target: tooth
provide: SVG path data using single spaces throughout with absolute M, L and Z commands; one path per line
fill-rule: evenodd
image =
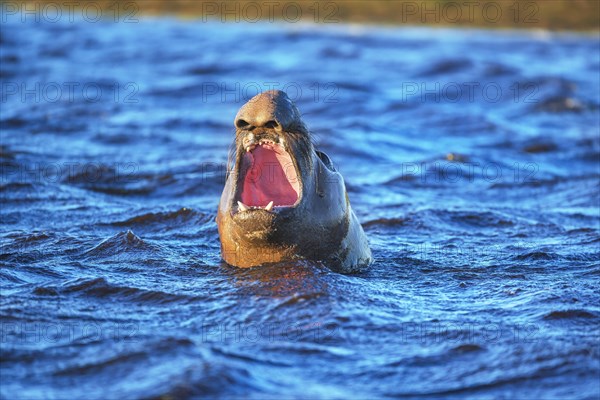
M 264 209 L 267 211 L 271 211 L 273 207 L 273 201 L 271 201 Z
M 253 133 L 249 133 L 243 141 L 244 148 L 246 151 L 247 152 L 252 151 L 255 146 L 255 138 Z
M 248 206 L 244 205 L 242 202 L 238 201 L 238 206 L 240 210 L 241 211 L 243 212 L 248 210 Z

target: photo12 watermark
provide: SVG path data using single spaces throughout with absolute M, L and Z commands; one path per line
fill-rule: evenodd
M 494 323 L 482 324 L 478 323 L 454 321 L 448 322 L 439 321 L 437 322 L 406 322 L 401 324 L 398 333 L 403 343 L 408 343 L 417 342 L 423 345 L 444 344 L 471 344 L 475 343 L 486 344 L 491 344 L 504 342 L 515 343 L 534 343 L 538 341 L 538 335 L 541 329 L 537 324 L 510 324 Z
M 24 23 L 60 23 L 64 22 L 73 23 L 81 21 L 88 23 L 109 22 L 130 24 L 139 22 L 140 4 L 135 1 L 122 2 L 118 1 L 107 2 L 87 1 L 66 1 L 0 1 L 0 22 L 5 23 L 14 20 Z
M 200 325 L 199 332 L 202 342 L 255 343 L 263 342 L 288 341 L 302 341 L 308 339 L 315 342 L 324 342 L 336 338 L 339 334 L 339 325 L 329 324 L 319 321 L 312 322 L 283 324 L 269 323 L 256 323 L 206 324 Z
M 257 81 L 248 82 L 216 81 L 206 81 L 201 83 L 201 94 L 200 98 L 202 103 L 216 102 L 225 103 L 244 103 L 250 100 L 255 96 L 266 91 L 273 90 L 280 90 L 285 92 L 290 99 L 294 102 L 304 101 L 316 103 L 339 103 L 339 86 L 334 82 L 290 82 L 268 81 L 259 82 Z
M 44 82 L 3 81 L 1 85 L 1 92 L 0 102 L 5 103 L 13 101 L 33 104 L 42 103 L 55 103 L 59 102 L 66 103 L 83 102 L 94 103 L 105 101 L 127 104 L 134 104 L 139 102 L 138 94 L 139 90 L 138 84 L 134 82 L 128 82 L 124 83 L 116 82 L 84 82 L 72 81 L 56 82 L 58 81 Z
M 74 322 L 62 321 L 60 322 L 0 322 L 0 343 L 2 347 L 21 346 L 27 344 L 37 344 L 46 343 L 50 344 L 65 343 L 71 343 L 81 338 L 92 341 L 110 340 L 122 342 L 137 342 L 139 339 L 139 325 L 133 322 L 117 323 L 87 321 L 85 322 Z
M 448 183 L 452 184 L 461 183 L 471 183 L 476 181 L 481 181 L 489 183 L 502 182 L 509 182 L 518 184 L 525 183 L 533 183 L 538 181 L 537 175 L 539 171 L 539 164 L 532 162 L 515 162 L 510 165 L 491 162 L 484 163 L 464 161 L 452 161 L 460 156 L 452 154 L 447 154 L 447 160 L 442 161 L 424 162 L 408 162 L 399 164 L 400 180 L 406 180 L 417 181 L 424 184 L 429 183 Z
M 201 13 L 203 22 L 216 21 L 225 22 L 237 22 L 256 23 L 260 21 L 274 23 L 272 22 L 282 21 L 288 23 L 296 23 L 302 21 L 310 21 L 316 23 L 323 23 L 328 24 L 340 22 L 339 16 L 340 8 L 340 3 L 331 1 L 298 2 L 292 1 L 201 1 Z
M 139 164 L 135 162 L 115 162 L 110 164 L 93 162 L 63 161 L 65 162 L 36 162 L 25 165 L 9 164 L 4 164 L 0 165 L 0 183 L 15 182 L 52 183 L 57 183 L 61 182 L 72 183 L 92 184 L 101 182 L 106 183 L 129 183 L 139 181 Z
M 524 83 L 515 82 L 508 85 L 492 81 L 488 82 L 468 81 L 464 82 L 456 81 L 448 81 L 444 82 L 436 81 L 409 81 L 400 83 L 399 88 L 401 92 L 401 102 L 440 103 L 453 103 L 464 102 L 473 103 L 477 102 L 490 103 L 497 103 L 503 100 L 507 100 L 517 103 L 530 103 L 534 104 L 539 102 L 537 95 L 539 92 L 539 86 L 533 83 Z
M 443 24 L 467 24 L 479 22 L 490 24 L 496 24 L 504 20 L 508 20 L 515 24 L 539 24 L 540 6 L 536 1 L 427 1 L 396 1 L 399 17 L 399 22 L 406 23 L 414 22 Z

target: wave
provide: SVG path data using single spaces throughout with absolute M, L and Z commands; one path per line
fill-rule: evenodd
M 134 255 L 144 252 L 153 253 L 160 251 L 160 249 L 156 246 L 146 242 L 129 230 L 118 233 L 104 240 L 92 248 L 84 252 L 83 254 L 88 257 L 106 257 L 128 253 Z
M 439 75 L 443 75 L 445 76 L 453 73 L 462 72 L 469 69 L 473 67 L 473 63 L 470 59 L 464 58 L 462 59 L 449 59 L 437 62 L 431 67 L 425 71 L 421 72 L 420 77 L 431 77 Z
M 41 296 L 63 296 L 71 294 L 78 295 L 76 294 L 99 298 L 105 298 L 110 297 L 110 300 L 130 302 L 145 304 L 167 304 L 179 302 L 187 302 L 195 299 L 195 297 L 186 295 L 169 293 L 163 291 L 147 289 L 122 285 L 111 283 L 104 277 L 96 278 L 80 278 L 66 282 L 59 286 L 48 285 L 44 286 L 37 286 L 33 291 L 34 294 Z
M 560 260 L 562 257 L 558 254 L 552 252 L 540 251 L 531 251 L 527 252 L 513 256 L 512 259 L 519 261 L 551 261 Z
M 85 358 L 81 361 L 59 369 L 53 372 L 53 376 L 74 376 L 79 377 L 91 374 L 97 374 L 103 372 L 109 372 L 119 366 L 134 365 L 153 358 L 158 354 L 172 352 L 193 346 L 195 344 L 190 340 L 185 338 L 167 337 L 151 343 L 147 343 L 143 346 L 138 345 L 132 346 L 135 349 L 111 354 L 105 355 L 96 361 L 86 361 Z
M 566 112 L 577 113 L 598 108 L 590 104 L 587 104 L 575 98 L 567 96 L 556 96 L 544 99 L 535 106 L 533 110 L 538 111 L 552 113 L 564 113 Z
M 406 225 L 407 218 L 395 217 L 397 218 L 378 218 L 374 220 L 370 220 L 362 223 L 363 228 L 380 227 L 398 227 Z
M 583 319 L 594 319 L 598 320 L 599 316 L 596 314 L 586 310 L 580 309 L 570 309 L 572 310 L 567 310 L 553 311 L 548 313 L 544 315 L 543 319 L 548 320 L 560 320 Z
M 186 224 L 191 221 L 196 220 L 202 222 L 206 222 L 206 220 L 212 219 L 212 215 L 208 215 L 185 207 L 183 207 L 176 211 L 158 212 L 151 212 L 142 214 L 125 220 L 112 222 L 108 225 L 115 226 L 124 226 L 129 227 L 133 226 L 138 227 L 146 227 L 157 224 L 162 226 L 166 225 L 177 224 Z

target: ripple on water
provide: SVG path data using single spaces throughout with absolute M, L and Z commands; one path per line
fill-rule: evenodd
M 126 230 L 118 233 L 104 240 L 92 248 L 85 251 L 84 253 L 86 256 L 97 257 L 108 257 L 117 254 L 137 253 L 139 251 L 149 252 L 150 253 L 158 251 L 158 247 L 144 241 L 130 230 Z

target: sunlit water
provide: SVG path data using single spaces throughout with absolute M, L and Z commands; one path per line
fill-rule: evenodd
M 136 23 L 22 23 L 13 17 L 1 27 L 1 202 L 1 397 L 6 398 L 42 398 L 273 397 L 332 398 L 395 397 L 597 399 L 600 393 L 599 309 L 599 38 L 593 35 L 338 26 L 227 24 L 151 19 Z M 319 148 L 329 154 L 346 179 L 350 200 L 370 239 L 375 260 L 368 272 L 343 276 L 315 263 L 300 263 L 241 270 L 221 263 L 215 217 L 236 110 L 251 96 L 273 86 L 286 89 L 299 106 Z

